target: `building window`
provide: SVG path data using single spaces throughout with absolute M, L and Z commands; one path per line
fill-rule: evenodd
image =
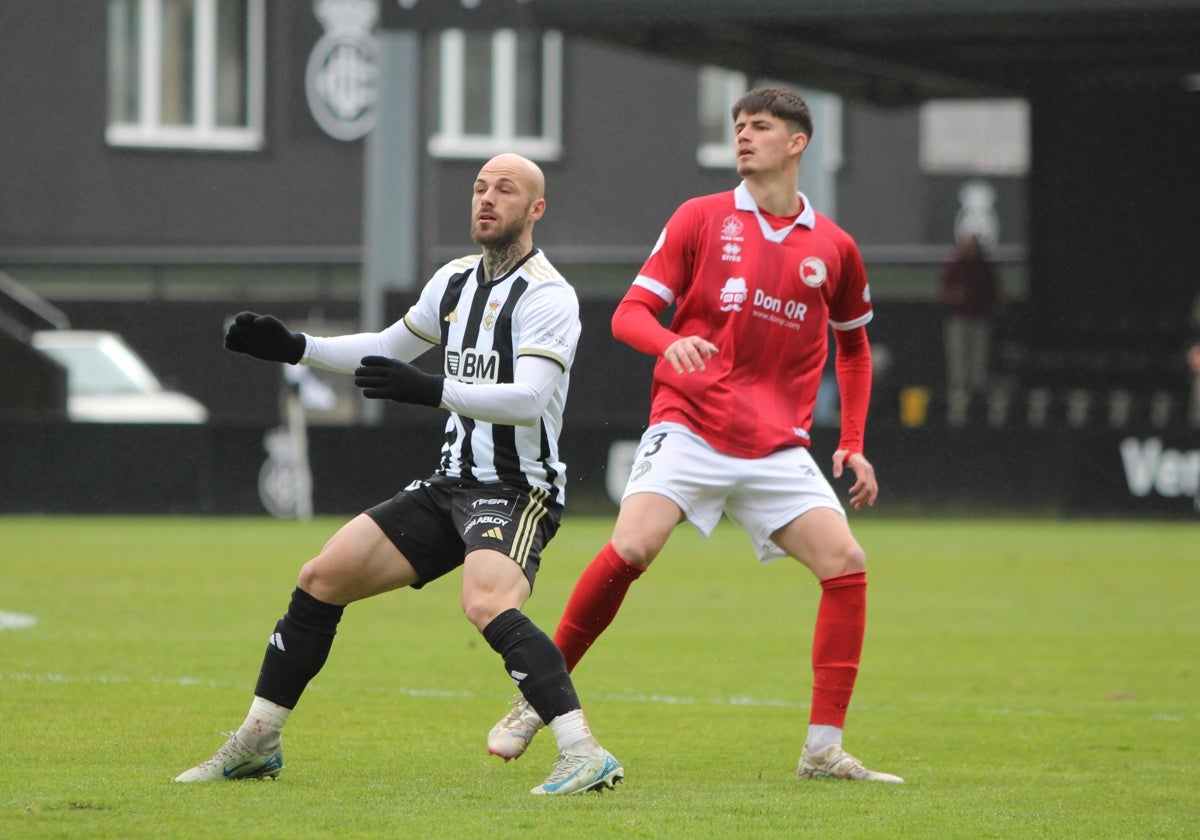
M 746 74 L 718 67 L 704 66 L 698 71 L 698 120 L 699 142 L 697 149 L 697 161 L 701 166 L 728 169 L 735 165 L 733 121 L 730 110 L 735 102 L 749 89 Z
M 1024 176 L 1029 170 L 1029 109 L 1026 101 L 1011 100 L 934 100 L 921 105 L 919 119 L 920 128 L 919 157 L 921 171 L 932 175 L 991 175 Z
M 441 34 L 437 42 L 440 89 L 436 134 L 430 139 L 429 152 L 438 157 L 485 158 L 501 152 L 515 152 L 534 159 L 557 160 L 561 155 L 562 36 L 557 32 L 540 33 L 510 30 L 482 31 L 447 30 Z
M 700 141 L 697 150 L 697 160 L 703 167 L 730 168 L 736 165 L 734 150 L 735 139 L 731 111 L 732 105 L 751 88 L 745 74 L 718 67 L 704 66 L 698 72 L 698 129 Z M 841 98 L 833 94 L 802 88 L 790 83 L 761 80 L 755 85 L 773 85 L 795 90 L 803 97 L 813 115 L 815 130 L 813 145 L 819 148 L 819 162 L 806 164 L 810 167 L 818 165 L 824 170 L 835 172 L 843 165 L 842 123 L 843 119 Z M 802 160 L 811 162 L 812 156 L 808 155 Z
M 265 41 L 265 0 L 109 0 L 108 17 L 109 57 L 109 90 L 107 140 L 111 145 L 242 150 L 263 147 L 263 92 Z
M 730 169 L 737 167 L 734 149 L 735 137 L 731 107 L 753 86 L 776 86 L 795 90 L 805 101 L 813 117 L 814 135 L 806 152 L 802 155 L 799 173 L 799 182 L 805 194 L 821 212 L 833 218 L 836 214 L 837 173 L 843 165 L 843 108 L 841 98 L 834 94 L 800 87 L 790 83 L 766 79 L 757 80 L 752 86 L 745 74 L 718 67 L 704 66 L 698 72 L 698 132 L 697 161 L 703 167 Z

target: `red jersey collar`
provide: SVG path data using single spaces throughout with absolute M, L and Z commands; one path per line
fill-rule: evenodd
M 777 230 L 772 229 L 763 216 L 743 180 L 734 191 L 735 209 L 743 211 L 753 212 L 757 219 L 764 238 L 776 242 L 782 242 L 796 225 L 802 225 L 811 230 L 815 227 L 815 212 L 806 196 L 801 192 L 797 193 L 804 208 L 791 224 Z

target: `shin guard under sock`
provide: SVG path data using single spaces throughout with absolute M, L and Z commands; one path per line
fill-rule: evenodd
M 526 699 L 546 724 L 559 715 L 582 708 L 568 673 L 561 653 L 550 638 L 517 609 L 509 609 L 494 618 L 483 630 L 483 636 L 492 648 L 502 656 L 507 671 Z
M 856 572 L 821 580 L 822 594 L 818 609 L 812 651 L 813 684 L 810 723 L 842 728 L 853 691 L 862 652 L 866 614 L 866 572 Z
M 584 571 L 576 583 L 555 633 L 554 642 L 563 653 L 568 671 L 572 670 L 600 634 L 609 626 L 616 615 L 630 586 L 645 570 L 626 562 L 617 552 L 610 542 L 606 544 Z
M 266 651 L 254 694 L 289 709 L 294 708 L 309 681 L 320 671 L 328 656 L 344 607 L 320 601 L 298 587 L 294 591 L 286 614 L 278 621 Z

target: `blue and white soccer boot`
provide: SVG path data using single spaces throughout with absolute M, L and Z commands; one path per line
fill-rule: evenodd
M 567 795 L 612 788 L 625 777 L 623 768 L 615 758 L 600 746 L 581 746 L 579 753 L 568 747 L 558 758 L 553 772 L 543 783 L 530 791 L 536 795 Z
M 177 782 L 193 782 L 226 781 L 250 779 L 276 778 L 284 767 L 281 744 L 268 753 L 259 753 L 244 745 L 237 737 L 236 733 L 231 733 L 225 744 L 208 760 L 182 773 L 173 780 Z

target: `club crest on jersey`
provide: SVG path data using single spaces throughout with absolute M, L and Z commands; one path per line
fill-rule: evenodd
M 827 265 L 818 257 L 809 256 L 802 261 L 799 268 L 799 276 L 804 284 L 812 288 L 818 288 L 826 281 L 828 274 Z
M 739 219 L 737 215 L 728 215 L 722 223 L 721 232 L 721 239 L 724 241 L 742 241 L 742 234 L 744 229 L 743 222 Z
M 445 372 L 448 377 L 462 382 L 473 383 L 497 383 L 499 354 L 495 351 L 482 351 L 475 348 L 447 348 L 445 355 Z
M 483 326 L 485 330 L 491 330 L 494 326 L 501 303 L 499 300 L 492 299 L 487 305 L 487 311 L 483 319 Z
M 742 311 L 742 305 L 747 301 L 748 291 L 745 279 L 741 277 L 727 279 L 724 286 L 720 292 L 721 311 L 725 312 L 732 311 Z
M 651 256 L 657 253 L 662 247 L 665 242 L 667 232 L 667 228 L 664 226 L 651 251 Z

